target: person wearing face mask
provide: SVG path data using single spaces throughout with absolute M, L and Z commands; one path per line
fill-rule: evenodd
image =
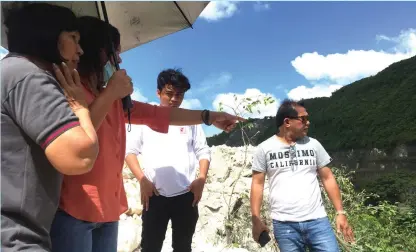
M 69 9 L 42 3 L 33 3 L 22 6 L 3 6 L 9 54 L 1 60 L 1 233 L 1 251 L 51 251 L 51 244 L 49 234 L 51 224 L 58 206 L 62 179 L 62 175 L 78 175 L 88 172 L 93 166 L 99 149 L 97 136 L 91 121 L 83 90 L 80 84 L 78 72 L 74 71 L 83 52 L 78 43 L 80 36 L 77 30 L 77 21 L 75 15 Z M 64 62 L 61 68 L 53 64 L 60 64 Z
M 80 43 L 84 50 L 78 69 L 84 86 L 91 114 L 91 118 L 99 139 L 100 151 L 94 166 L 91 172 L 75 177 L 65 176 L 63 181 L 61 197 L 59 207 L 52 225 L 51 235 L 53 251 L 60 252 L 72 251 L 83 252 L 97 251 L 104 252 L 117 252 L 118 221 L 120 214 L 127 210 L 127 200 L 124 188 L 122 174 L 126 144 L 126 130 L 125 125 L 127 119 L 123 109 L 121 99 L 134 91 L 131 80 L 124 69 L 114 72 L 110 55 L 112 43 L 116 49 L 117 62 L 121 64 L 120 51 L 120 35 L 117 29 L 101 20 L 93 17 L 79 17 Z M 246 120 L 226 113 L 182 109 L 178 108 L 162 107 L 134 101 L 131 113 L 131 123 L 146 125 L 156 132 L 167 133 L 170 125 L 189 125 L 205 123 L 214 125 L 221 129 L 228 131 L 235 127 L 237 121 Z M 109 41 L 109 33 L 113 41 Z

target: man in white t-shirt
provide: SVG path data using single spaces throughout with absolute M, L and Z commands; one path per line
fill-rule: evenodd
M 201 125 L 185 126 L 169 126 L 169 132 L 165 134 L 158 133 L 143 125 L 136 125 L 127 133 L 126 156 L 126 162 L 129 167 L 140 183 L 141 199 L 144 208 L 142 215 L 142 231 L 140 248 L 142 252 L 161 252 L 169 220 L 172 224 L 172 247 L 174 252 L 190 252 L 192 240 L 199 214 L 197 205 L 201 198 L 207 176 L 211 155 L 209 147 Z M 183 101 L 184 95 L 190 88 L 189 79 L 178 70 L 168 69 L 161 72 L 157 79 L 157 95 L 160 100 L 160 106 L 179 107 Z M 195 176 L 199 165 L 199 176 Z M 141 153 L 140 164 L 137 157 Z
M 304 252 L 307 247 L 311 251 L 339 252 L 339 248 L 336 238 L 322 201 L 321 192 L 317 176 L 319 176 L 328 195 L 336 210 L 336 223 L 337 231 L 342 232 L 346 241 L 353 241 L 353 232 L 347 221 L 346 214 L 343 209 L 340 191 L 331 169 L 327 166 L 332 160 L 322 145 L 317 140 L 307 136 L 308 129 L 310 124 L 307 111 L 302 103 L 289 100 L 285 100 L 281 105 L 276 115 L 276 122 L 279 132 L 259 145 L 254 155 L 252 167 L 253 173 L 250 198 L 251 204 L 253 231 L 253 239 L 258 242 L 260 235 L 263 231 L 269 231 L 266 225 L 262 222 L 260 215 L 265 178 L 267 176 L 269 180 L 269 201 L 273 223 L 274 236 L 279 246 L 280 250 L 284 252 L 289 251 Z

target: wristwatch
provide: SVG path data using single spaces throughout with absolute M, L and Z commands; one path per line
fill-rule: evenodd
M 338 211 L 336 211 L 336 215 L 338 216 L 339 215 L 345 215 L 346 217 L 346 211 L 342 210 Z
M 204 109 L 201 113 L 201 118 L 204 124 L 209 126 L 213 124 L 211 123 L 210 122 L 210 111 L 205 109 L 205 111 Z

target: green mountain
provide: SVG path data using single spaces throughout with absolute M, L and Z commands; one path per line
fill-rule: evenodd
M 394 63 L 374 76 L 365 78 L 345 86 L 333 93 L 331 97 L 316 98 L 305 100 L 305 105 L 310 116 L 311 123 L 309 135 L 318 139 L 328 151 L 380 148 L 390 150 L 400 144 L 416 144 L 416 56 L 411 58 Z M 248 132 L 249 137 L 257 134 L 253 139 L 252 144 L 256 145 L 275 134 L 276 130 L 274 117 L 268 117 L 261 119 L 250 119 L 254 126 Z M 223 132 L 207 139 L 209 146 L 225 144 L 229 146 L 242 146 L 241 132 L 237 129 L 228 134 Z

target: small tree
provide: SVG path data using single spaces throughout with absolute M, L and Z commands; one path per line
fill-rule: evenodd
M 249 189 L 246 190 L 233 201 L 235 193 L 236 187 L 244 172 L 251 164 L 251 160 L 248 160 L 248 155 L 249 147 L 253 145 L 253 138 L 261 132 L 258 131 L 250 136 L 247 132 L 253 128 L 253 124 L 250 120 L 249 122 L 240 122 L 238 126 L 244 146 L 243 161 L 235 179 L 231 182 L 231 192 L 226 200 L 227 206 L 227 214 L 225 219 L 224 228 L 225 233 L 218 232 L 218 235 L 225 237 L 229 246 L 251 248 L 255 246 L 257 251 L 258 247 L 251 239 L 251 244 L 243 240 L 247 237 L 247 232 L 249 229 L 249 237 L 251 237 L 251 213 L 249 203 Z M 259 107 L 260 105 L 267 106 L 276 102 L 272 97 L 259 95 L 254 97 L 244 97 L 240 99 L 234 94 L 234 102 L 233 106 L 226 105 L 222 103 L 219 104 L 219 110 L 222 111 L 227 107 L 234 115 L 246 118 L 256 112 L 261 115 Z M 262 211 L 262 215 L 268 216 L 268 208 L 267 204 L 263 204 Z M 276 243 L 272 240 L 273 251 L 279 251 Z M 229 167 L 227 178 L 231 170 Z

